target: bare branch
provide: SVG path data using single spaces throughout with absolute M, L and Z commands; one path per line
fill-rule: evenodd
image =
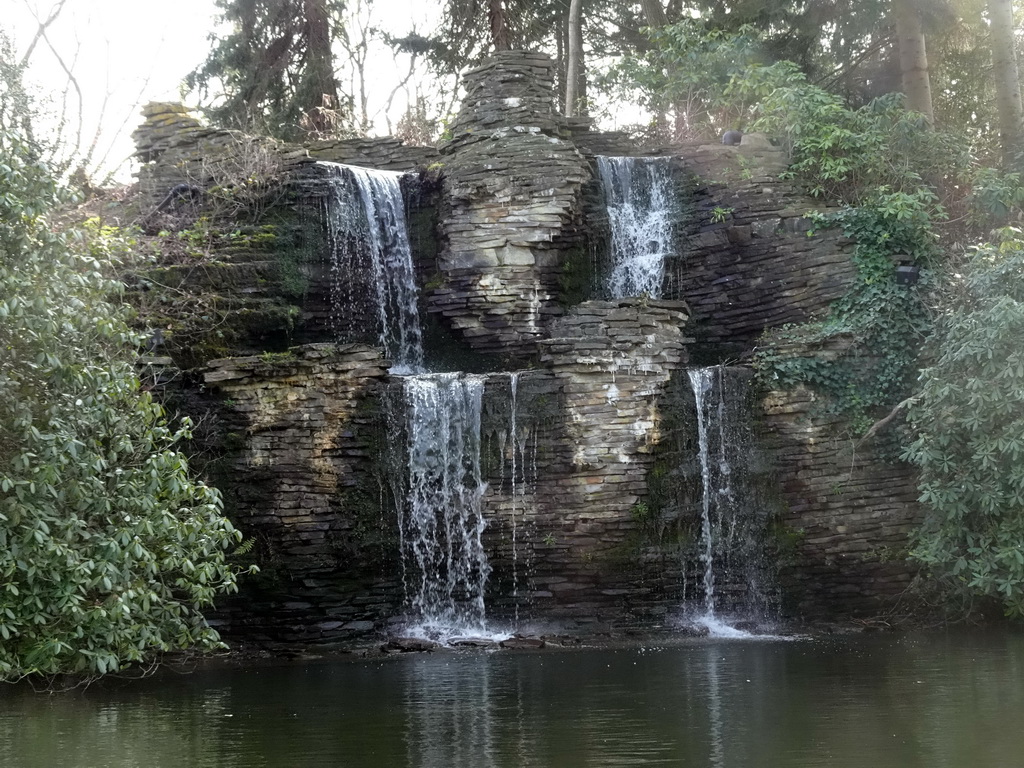
M 40 20 L 35 9 L 29 2 L 29 0 L 23 0 L 23 2 L 35 19 L 37 23 L 38 27 L 35 34 L 26 51 L 19 62 L 20 67 L 26 66 L 38 42 L 44 37 L 46 29 L 57 19 L 67 1 L 68 0 L 59 0 L 57 4 L 51 8 L 50 14 L 45 21 Z
M 69 151 L 71 155 L 77 154 L 81 145 L 84 117 L 83 118 L 84 98 L 80 85 L 74 74 L 74 65 L 77 61 L 78 49 L 76 50 L 72 65 L 68 66 L 44 31 L 42 38 L 53 54 L 66 75 L 68 82 L 76 93 L 78 99 L 75 142 Z M 62 120 L 66 118 L 67 105 L 66 100 L 62 107 Z
M 391 128 L 390 111 L 392 107 L 394 99 L 399 91 L 405 88 L 415 72 L 417 61 L 416 53 L 412 53 L 410 59 L 410 63 L 408 71 L 405 76 L 390 92 L 386 100 L 384 105 L 378 113 L 383 112 L 388 128 L 389 135 L 391 132 Z
M 125 113 L 125 117 L 111 137 L 103 154 L 96 163 L 96 168 L 102 168 L 106 165 L 110 155 L 116 143 L 116 138 L 123 133 L 127 125 L 136 117 L 138 108 L 140 106 L 143 95 L 148 88 L 153 72 L 152 68 L 145 78 L 140 87 L 132 105 Z M 126 159 L 130 159 L 131 153 Z M 117 166 L 119 167 L 124 161 Z
M 890 412 L 887 416 L 875 422 L 865 434 L 860 438 L 855 447 L 859 447 L 874 437 L 877 433 L 883 429 L 897 417 L 901 411 L 918 400 L 919 396 L 915 395 L 904 400 L 897 404 Z

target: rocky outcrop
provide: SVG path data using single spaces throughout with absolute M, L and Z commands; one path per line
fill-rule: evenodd
M 282 142 L 237 131 L 207 127 L 180 103 L 152 102 L 142 107 L 144 121 L 132 134 L 139 163 L 138 180 L 144 203 L 153 206 L 161 202 L 172 187 L 182 183 L 194 185 L 203 190 L 216 186 L 252 184 L 254 180 L 276 187 L 302 177 L 303 167 L 320 160 L 357 165 L 384 170 L 411 171 L 436 161 L 439 152 L 431 147 L 412 147 L 389 137 L 322 140 L 300 144 Z
M 465 74 L 467 96 L 453 130 L 454 138 L 442 149 L 444 207 L 440 228 L 442 247 L 438 260 L 438 285 L 428 296 L 429 311 L 441 315 L 447 324 L 476 351 L 523 359 L 533 355 L 550 319 L 562 311 L 557 301 L 562 263 L 569 252 L 582 247 L 580 191 L 590 172 L 575 146 L 567 138 L 555 110 L 552 86 L 553 64 L 545 55 L 497 54 L 490 62 Z
M 672 376 L 685 362 L 685 306 L 679 303 L 626 300 L 615 302 L 585 302 L 554 323 L 551 338 L 541 342 L 543 369 L 489 376 L 485 399 L 489 414 L 483 424 L 490 457 L 485 512 L 488 523 L 485 539 L 492 568 L 487 600 L 490 614 L 498 619 L 553 620 L 591 628 L 648 624 L 676 608 L 682 591 L 679 560 L 644 556 L 658 548 L 645 538 L 644 522 L 636 511 L 647 492 L 648 475 L 661 439 L 667 389 Z
M 786 612 L 792 617 L 805 618 L 840 615 L 876 616 L 885 613 L 907 589 L 917 569 L 906 560 L 910 534 L 922 518 L 914 468 L 893 458 L 880 455 L 873 443 L 859 444 L 843 436 L 845 424 L 839 416 L 828 413 L 821 398 L 805 386 L 792 390 L 770 392 L 763 401 L 765 450 L 778 471 L 778 489 L 784 503 L 780 519 L 784 559 L 781 576 Z
M 441 153 L 385 139 L 329 140 L 300 147 L 205 128 L 176 105 L 150 105 L 137 137 L 144 197 L 154 205 L 173 184 L 218 185 L 235 163 L 267 162 L 282 195 L 275 209 L 292 229 L 252 230 L 244 248 L 227 238 L 203 267 L 205 286 L 244 299 L 281 310 L 280 323 L 227 347 L 225 353 L 284 348 L 294 340 L 316 342 L 288 352 L 215 360 L 200 370 L 215 403 L 223 458 L 213 468 L 239 526 L 253 539 L 265 572 L 245 585 L 244 604 L 229 605 L 224 616 L 235 632 L 284 640 L 331 641 L 384 627 L 405 610 L 396 516 L 386 444 L 403 438 L 399 421 L 387 422 L 381 398 L 401 387 L 388 377 L 381 350 L 348 342 L 373 340 L 359 322 L 369 316 L 367 276 L 341 275 L 327 258 L 320 210 L 325 191 L 319 159 L 389 170 L 421 170 L 404 189 L 413 230 L 413 251 L 429 348 L 450 355 L 444 368 L 485 371 L 483 403 L 484 541 L 492 569 L 486 598 L 492 618 L 571 620 L 591 627 L 657 621 L 680 608 L 687 580 L 698 582 L 693 531 L 702 480 L 694 456 L 693 394 L 686 387 L 686 364 L 747 356 L 763 330 L 820 316 L 854 279 L 851 244 L 836 234 L 816 232 L 811 211 L 825 209 L 779 176 L 787 157 L 766 139 L 749 134 L 739 146 L 691 145 L 639 150 L 621 135 L 592 133 L 581 120 L 564 120 L 554 104 L 552 62 L 543 55 L 505 52 L 466 74 L 466 100 Z M 900 559 L 907 534 L 920 515 L 910 470 L 838 440 L 839 427 L 808 389 L 769 393 L 756 431 L 763 440 L 749 484 L 775 483 L 789 613 L 805 617 L 879 611 L 901 591 L 912 574 Z M 599 300 L 608 223 L 593 169 L 596 155 L 668 154 L 683 201 L 677 222 L 678 246 L 668 259 L 662 299 Z M 351 324 L 332 323 L 332 282 L 344 281 Z M 186 261 L 160 274 L 184 295 L 198 270 Z
M 552 325 L 552 338 L 543 342 L 541 360 L 552 373 L 560 391 L 562 425 L 560 461 L 537 476 L 537 525 L 543 557 L 538 558 L 535 569 L 534 605 L 540 614 L 621 621 L 625 616 L 666 612 L 673 607 L 665 601 L 663 573 L 645 571 L 639 553 L 637 505 L 645 498 L 654 449 L 662 439 L 663 400 L 671 377 L 687 360 L 683 330 L 688 317 L 684 303 L 635 300 L 585 302 Z
M 802 323 L 821 314 L 848 289 L 857 274 L 852 259 L 852 243 L 833 230 L 819 230 L 811 215 L 830 212 L 824 204 L 810 200 L 791 182 L 778 178 L 788 161 L 783 150 L 748 133 L 740 146 L 708 145 L 690 148 L 681 156 L 695 178 L 692 214 L 680 253 L 666 263 L 665 297 L 685 299 L 694 313 L 691 331 L 699 343 L 712 345 L 728 356 L 750 348 L 764 330 L 790 323 Z
M 379 414 L 373 406 L 386 373 L 380 350 L 356 345 L 315 344 L 295 348 L 285 354 L 214 360 L 203 371 L 204 386 L 218 395 L 216 408 L 223 458 L 211 468 L 233 520 L 253 542 L 263 573 L 248 579 L 242 601 L 225 606 L 231 629 L 251 637 L 280 640 L 327 641 L 372 629 L 382 616 L 399 609 L 401 586 L 392 546 L 394 535 L 382 506 L 374 461 L 381 440 Z

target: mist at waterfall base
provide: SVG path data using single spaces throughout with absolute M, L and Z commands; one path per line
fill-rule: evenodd
M 408 614 L 403 621 L 402 634 L 445 644 L 475 638 L 505 640 L 511 633 L 491 631 L 487 626 L 484 596 L 490 568 L 481 538 L 486 524 L 480 504 L 486 488 L 480 469 L 483 377 L 455 372 L 428 372 L 425 363 L 418 291 L 401 187 L 402 174 L 323 162 L 329 183 L 325 206 L 331 267 L 332 315 L 337 330 L 343 325 L 341 315 L 353 307 L 354 274 L 369 276 L 362 284 L 375 293 L 377 343 L 393 363 L 389 373 L 399 379 L 401 398 L 391 404 L 390 418 L 395 434 L 405 438 L 391 444 L 392 485 L 397 508 L 403 586 Z

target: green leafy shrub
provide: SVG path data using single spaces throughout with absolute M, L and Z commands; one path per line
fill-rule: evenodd
M 161 407 L 141 387 L 133 365 L 140 339 L 128 329 L 124 307 L 114 302 L 121 286 L 106 277 L 120 255 L 120 246 L 101 228 L 93 230 L 90 241 L 81 229 L 62 234 L 47 218 L 61 197 L 60 188 L 32 152 L 12 131 L 0 131 L 0 375 L 0 679 L 63 673 L 103 674 L 152 657 L 155 652 L 198 646 L 215 647 L 220 640 L 199 611 L 218 595 L 235 589 L 236 568 L 225 563 L 225 553 L 237 544 L 241 536 L 222 515 L 219 493 L 190 477 L 186 460 L 173 445 L 187 433 L 168 428 Z
M 921 499 L 930 510 L 917 536 L 911 555 L 965 591 L 999 598 L 1011 615 L 1024 615 L 1024 345 L 1024 237 L 1019 230 L 1003 230 L 999 242 L 977 247 L 950 286 L 946 306 L 929 347 L 931 364 L 920 373 L 920 389 L 907 414 L 917 436 L 906 451 L 906 457 L 920 468 Z

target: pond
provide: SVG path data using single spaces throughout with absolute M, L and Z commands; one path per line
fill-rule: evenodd
M 105 683 L 67 694 L 38 694 L 19 686 L 0 688 L 0 764 L 6 768 L 237 767 L 318 766 L 449 768 L 580 768 L 588 766 L 803 767 L 981 768 L 1020 765 L 1024 754 L 1024 639 L 1015 633 L 978 635 L 865 636 L 789 641 L 714 640 L 569 651 L 447 651 L 363 661 L 342 661 L 246 669 L 204 669 L 189 675 L 164 674 L 143 681 Z

